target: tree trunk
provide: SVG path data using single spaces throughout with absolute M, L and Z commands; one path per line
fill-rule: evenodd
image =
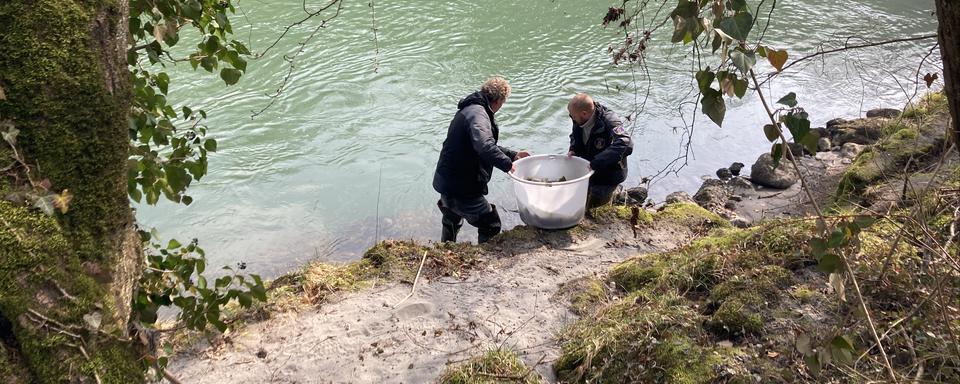
M 943 77 L 945 85 L 945 91 L 948 101 L 952 123 L 951 122 L 953 142 L 960 152 L 960 0 L 935 0 L 938 23 L 938 32 L 941 55 L 943 63 Z
M 82 1 L 78 0 L 37 0 L 0 2 L 0 114 L 0 130 L 7 132 L 11 125 L 20 131 L 14 147 L 1 140 L 4 167 L 15 147 L 29 165 L 34 180 L 47 180 L 52 192 L 68 190 L 73 196 L 67 212 L 50 217 L 23 203 L 0 201 L 0 382 L 85 382 L 122 383 L 143 381 L 144 363 L 136 345 L 128 335 L 133 287 L 140 274 L 142 253 L 126 191 L 126 164 L 129 143 L 127 123 L 130 95 L 129 75 L 125 60 L 129 0 Z M 1 177 L 0 197 L 27 187 L 22 178 Z

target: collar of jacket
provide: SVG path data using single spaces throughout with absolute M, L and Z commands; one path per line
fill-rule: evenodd
M 607 122 L 604 117 L 605 112 L 608 110 L 603 106 L 596 102 L 594 103 L 595 109 L 595 115 L 594 113 L 595 124 L 591 130 L 590 135 L 591 136 L 605 132 L 608 129 Z
M 461 110 L 466 107 L 472 105 L 481 105 L 487 113 L 492 125 L 496 126 L 494 117 L 494 113 L 490 107 L 490 103 L 488 99 L 484 96 L 482 92 L 477 91 L 462 99 L 458 104 L 458 110 Z

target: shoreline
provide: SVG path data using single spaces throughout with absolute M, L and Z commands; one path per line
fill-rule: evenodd
M 785 379 L 788 370 L 792 381 L 815 382 L 796 350 L 797 326 L 827 332 L 811 319 L 832 317 L 831 285 L 805 252 L 795 252 L 809 239 L 809 207 L 796 180 L 783 190 L 757 186 L 762 183 L 781 183 L 790 173 L 764 175 L 751 168 L 751 181 L 721 172 L 721 178 L 706 180 L 694 196 L 673 194 L 655 210 L 610 206 L 597 210 L 579 226 L 566 231 L 542 231 L 519 225 L 484 245 L 381 241 L 356 262 L 341 264 L 311 263 L 299 273 L 280 277 L 271 284 L 271 301 L 246 316 L 248 323 L 233 332 L 186 344 L 168 369 L 193 383 L 346 381 L 423 382 L 487 373 L 491 362 L 505 363 L 502 374 L 530 382 L 608 378 L 629 373 L 639 380 L 687 383 L 722 377 L 747 381 Z M 822 130 L 832 141 L 811 157 L 801 157 L 820 205 L 846 198 L 868 208 L 887 201 L 863 192 L 885 180 L 868 172 L 865 158 L 909 149 L 895 143 L 915 131 L 911 145 L 933 134 L 920 122 L 916 129 L 903 126 L 897 118 L 876 117 L 828 123 Z M 648 359 L 661 369 L 625 366 L 619 355 Z M 651 345 L 642 340 L 627 344 L 617 342 L 645 329 L 657 337 Z M 417 266 L 426 251 L 427 261 L 414 294 L 403 302 L 417 276 Z M 883 227 L 864 232 L 869 245 L 887 236 Z M 797 313 L 798 321 L 787 321 L 783 313 Z M 865 255 L 864 265 L 875 265 Z

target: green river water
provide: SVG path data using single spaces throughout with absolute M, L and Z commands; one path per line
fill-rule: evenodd
M 438 153 L 459 99 L 477 88 L 488 75 L 501 74 L 510 80 L 514 93 L 497 116 L 501 129 L 501 145 L 538 153 L 564 153 L 571 125 L 564 106 L 573 92 L 587 92 L 623 115 L 638 109 L 637 118 L 629 125 L 635 144 L 627 186 L 664 168 L 680 152 L 683 128 L 694 115 L 684 102 L 695 96 L 687 48 L 668 43 L 669 31 L 663 29 L 650 49 L 649 80 L 636 68 L 612 65 L 606 48 L 621 35 L 599 24 L 607 9 L 620 1 L 528 0 L 445 1 L 416 0 L 363 2 L 346 1 L 341 15 L 319 31 L 296 61 L 287 89 L 265 113 L 251 119 L 251 111 L 263 109 L 288 72 L 283 56 L 292 55 L 319 20 L 314 19 L 295 29 L 262 59 L 251 61 L 239 84 L 226 88 L 216 75 L 193 71 L 186 64 L 171 68 L 171 101 L 208 111 L 211 136 L 218 140 L 220 151 L 211 156 L 209 175 L 189 189 L 196 202 L 186 208 L 163 200 L 156 206 L 139 206 L 137 216 L 143 226 L 156 227 L 165 238 L 199 238 L 213 266 L 245 262 L 252 272 L 271 277 L 314 259 L 341 261 L 355 259 L 378 238 L 436 240 L 439 236 L 438 196 L 430 185 Z M 810 62 L 764 86 L 774 99 L 793 90 L 817 127 L 834 117 L 854 117 L 874 107 L 900 107 L 913 92 L 916 67 L 934 42 L 928 40 L 862 50 Z M 856 36 L 877 40 L 935 32 L 932 0 L 804 0 L 779 3 L 765 41 L 790 52 L 791 59 L 815 51 L 818 42 Z M 749 165 L 769 147 L 761 128 L 766 117 L 757 98 L 750 93 L 743 101 L 729 101 L 725 125 L 719 129 L 697 111 L 689 164 L 680 171 L 657 180 L 651 187 L 651 196 L 659 199 L 675 189 L 694 193 L 704 176 L 737 160 Z M 286 26 L 304 16 L 301 0 L 244 0 L 234 22 L 234 32 L 256 52 L 264 49 Z M 496 170 L 489 198 L 500 207 L 506 228 L 519 223 L 511 180 Z M 461 239 L 475 240 L 475 229 L 465 225 Z M 374 8 L 379 40 L 374 43 L 372 26 Z M 930 65 L 921 73 L 939 71 Z

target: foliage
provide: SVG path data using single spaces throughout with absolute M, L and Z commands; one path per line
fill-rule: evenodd
M 267 300 L 267 291 L 259 274 L 243 275 L 238 272 L 247 267 L 240 262 L 237 271 L 229 267 L 222 267 L 228 273 L 215 279 L 211 285 L 204 274 L 206 267 L 205 253 L 196 239 L 185 245 L 172 238 L 164 247 L 159 240 L 155 231 L 149 232 L 141 231 L 140 235 L 144 245 L 146 267 L 139 280 L 133 302 L 133 308 L 141 323 L 149 327 L 157 323 L 159 310 L 163 307 L 173 307 L 177 308 L 176 323 L 189 330 L 202 331 L 209 325 L 223 333 L 229 325 L 221 310 L 234 301 L 243 309 L 251 308 L 255 300 L 263 302 Z M 155 357 L 159 374 L 167 365 L 172 348 L 165 344 L 164 355 Z
M 207 172 L 208 154 L 217 150 L 218 145 L 215 139 L 207 138 L 206 112 L 186 106 L 175 108 L 167 99 L 171 78 L 164 70 L 169 63 L 188 62 L 195 70 L 201 68 L 210 73 L 218 72 L 226 85 L 234 85 L 246 70 L 246 58 L 252 54 L 242 42 L 231 39 L 233 32 L 229 17 L 237 11 L 232 0 L 132 0 L 130 6 L 129 28 L 132 39 L 127 55 L 133 86 L 133 104 L 130 112 L 130 129 L 131 151 L 128 163 L 128 194 L 134 201 L 156 204 L 161 194 L 172 201 L 189 205 L 193 199 L 185 193 L 192 181 L 201 179 Z M 177 46 L 182 36 L 196 36 L 196 44 L 186 58 L 176 57 L 181 51 Z M 192 28 L 191 33 L 186 33 L 183 28 Z
M 229 273 L 216 279 L 211 285 L 203 274 L 206 268 L 205 251 L 199 247 L 196 239 L 185 245 L 172 238 L 165 246 L 160 243 L 155 234 L 141 231 L 141 238 L 144 242 L 146 254 L 146 269 L 140 280 L 137 293 L 134 299 L 134 309 L 138 312 L 141 323 L 154 324 L 157 320 L 157 313 L 160 308 L 166 306 L 175 306 L 180 310 L 176 317 L 186 328 L 194 330 L 204 330 L 208 324 L 221 331 L 225 331 L 228 325 L 222 318 L 221 309 L 233 300 L 237 301 L 242 308 L 249 308 L 255 300 L 266 301 L 266 289 L 259 275 L 242 276 L 238 271 L 246 268 L 241 262 L 237 270 L 227 267 L 222 268 Z
M 778 72 L 783 69 L 789 55 L 786 50 L 781 50 L 762 44 L 762 32 L 755 42 L 750 40 L 758 22 L 745 0 L 678 0 L 677 5 L 667 17 L 674 24 L 670 42 L 691 45 L 699 69 L 694 77 L 700 95 L 699 100 L 701 111 L 720 127 L 726 115 L 726 97 L 742 99 L 753 81 L 754 88 L 759 94 L 759 87 L 754 72 L 759 57 L 764 58 Z M 820 134 L 811 131 L 807 113 L 797 106 L 796 95 L 792 92 L 777 101 L 788 108 L 775 111 L 767 111 L 771 118 L 780 117 L 763 128 L 767 138 L 774 143 L 771 152 L 776 165 L 785 153 L 785 138 L 781 133 L 785 126 L 792 135 L 794 141 L 802 144 L 815 153 Z M 623 1 L 624 7 L 611 8 L 603 22 L 605 26 L 620 20 L 619 26 L 627 36 L 621 46 L 613 52 L 614 62 L 622 61 L 639 62 L 645 60 L 647 43 L 662 24 L 645 31 L 634 30 L 631 24 L 649 6 L 648 2 L 640 2 L 635 12 L 628 12 L 625 7 L 628 1 Z M 718 55 L 719 61 L 715 66 L 703 66 L 701 52 L 709 49 L 710 53 Z

